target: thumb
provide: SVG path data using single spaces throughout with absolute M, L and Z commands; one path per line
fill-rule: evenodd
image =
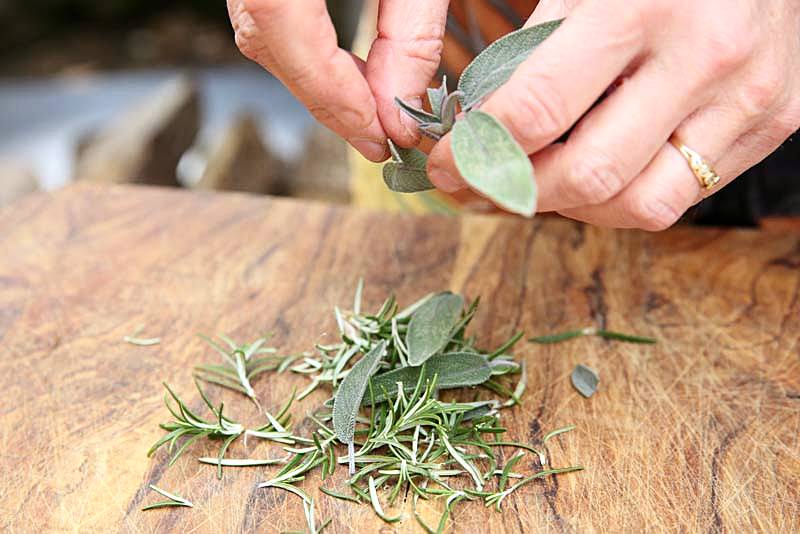
M 415 145 L 419 140 L 417 125 L 412 119 L 401 112 L 394 102 L 395 97 L 405 100 L 415 107 L 421 107 L 422 97 L 438 69 L 442 50 L 448 4 L 448 0 L 381 0 L 377 26 L 378 34 L 371 48 L 367 61 L 367 79 L 376 100 L 378 115 L 387 135 L 400 146 L 409 147 Z

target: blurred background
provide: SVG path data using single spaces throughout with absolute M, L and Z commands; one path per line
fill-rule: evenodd
M 53 190 L 78 179 L 105 183 L 135 183 L 292 196 L 392 210 L 453 213 L 465 208 L 475 211 L 493 210 L 491 204 L 465 191 L 453 197 L 434 192 L 405 196 L 389 192 L 381 179 L 380 167 L 360 158 L 333 134 L 317 124 L 275 78 L 241 56 L 235 45 L 224 0 L 169 0 L 158 2 L 135 0 L 0 0 L 0 206 L 35 190 Z M 702 224 L 763 226 L 766 219 L 800 215 L 800 182 L 796 179 L 800 150 L 791 138 L 772 157 L 690 211 L 684 220 Z M 486 44 L 521 26 L 536 4 L 536 0 L 451 0 L 440 73 L 452 80 Z M 377 0 L 326 0 L 342 45 L 365 58 L 374 33 Z
M 277 81 L 237 51 L 224 0 L 177 0 L 154 2 L 135 0 L 0 0 L 0 205 L 35 189 L 53 190 L 76 179 L 123 183 L 141 183 L 315 197 L 338 202 L 348 202 L 346 147 L 334 136 L 316 125 L 310 116 Z M 337 27 L 342 46 L 349 47 L 355 34 L 362 0 L 329 0 L 329 9 Z M 301 180 L 288 180 L 289 176 L 303 176 Z

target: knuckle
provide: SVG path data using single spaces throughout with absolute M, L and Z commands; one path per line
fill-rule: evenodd
M 665 230 L 672 226 L 680 219 L 682 212 L 674 207 L 672 204 L 657 197 L 651 198 L 646 198 L 638 196 L 629 202 L 627 209 L 629 217 L 634 225 L 639 228 L 644 230 L 656 232 Z
M 612 198 L 620 192 L 624 185 L 624 179 L 618 165 L 606 156 L 588 156 L 583 154 L 570 165 L 564 184 L 567 196 L 579 204 L 600 204 Z
M 751 119 L 759 118 L 770 111 L 779 101 L 784 91 L 782 76 L 778 73 L 764 72 L 758 75 L 741 86 L 738 105 L 746 118 Z
M 416 61 L 425 65 L 425 67 L 433 71 L 438 68 L 440 62 L 443 49 L 443 41 L 441 36 L 436 35 L 422 36 L 406 39 L 396 39 L 383 35 L 379 35 L 375 44 L 379 46 L 382 44 L 397 51 L 400 56 Z
M 557 138 L 571 126 L 566 103 L 563 97 L 557 89 L 555 83 L 544 77 L 536 76 L 535 79 L 527 79 L 523 80 L 521 91 L 510 91 L 508 109 L 514 110 L 508 114 L 507 121 L 515 138 L 526 148 L 531 147 L 538 147 L 541 143 L 550 141 Z
M 704 55 L 707 59 L 707 72 L 712 76 L 729 73 L 743 66 L 750 58 L 755 49 L 756 35 L 748 25 L 744 24 L 735 30 L 731 28 L 719 28 L 708 31 L 703 47 L 705 51 Z
M 234 31 L 235 42 L 237 47 L 244 56 L 254 61 L 258 61 L 264 51 L 265 47 L 261 39 L 261 33 L 253 14 L 256 11 L 262 11 L 271 9 L 271 5 L 275 3 L 271 0 L 240 0 L 235 3 L 231 3 L 230 17 Z

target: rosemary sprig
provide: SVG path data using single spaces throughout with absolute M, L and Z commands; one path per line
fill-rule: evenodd
M 167 498 L 168 500 L 157 502 L 143 507 L 142 511 L 168 507 L 193 507 L 192 503 L 186 499 L 175 494 L 171 493 L 159 488 L 154 485 L 150 484 L 149 488 L 154 491 Z
M 239 392 L 249 397 L 260 411 L 262 409 L 251 383 L 252 378 L 264 372 L 276 370 L 285 359 L 274 354 L 278 352 L 274 348 L 264 347 L 267 337 L 262 337 L 249 344 L 239 345 L 223 334 L 218 337 L 227 347 L 206 336 L 199 336 L 223 357 L 223 365 L 209 364 L 203 364 L 195 367 L 195 377 L 207 382 L 216 384 Z M 258 355 L 270 355 L 262 357 Z
M 550 335 L 537 336 L 529 339 L 529 342 L 540 344 L 552 344 L 561 342 L 580 337 L 591 336 L 595 336 L 607 339 L 639 344 L 654 344 L 658 342 L 653 338 L 627 334 L 590 327 L 581 329 L 568 331 Z
M 218 408 L 213 405 L 200 386 L 199 382 L 194 382 L 204 402 L 214 417 L 214 420 L 207 420 L 194 413 L 176 393 L 170 388 L 168 384 L 164 383 L 167 393 L 164 398 L 165 405 L 175 420 L 160 425 L 167 433 L 154 444 L 148 452 L 148 456 L 152 456 L 161 446 L 168 445 L 168 451 L 172 456 L 168 465 L 172 466 L 191 444 L 202 438 L 221 439 L 223 442 L 218 455 L 218 478 L 222 478 L 222 460 L 229 445 L 245 431 L 243 426 L 227 417 L 223 413 L 224 406 L 221 402 Z M 182 438 L 186 438 L 181 445 L 176 448 L 177 441 Z

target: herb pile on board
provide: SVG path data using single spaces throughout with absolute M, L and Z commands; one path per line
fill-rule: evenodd
M 539 478 L 580 470 L 580 466 L 550 467 L 543 445 L 551 438 L 574 428 L 570 425 L 547 434 L 537 446 L 505 439 L 501 413 L 519 403 L 526 386 L 525 362 L 515 359 L 510 350 L 522 337 L 521 331 L 494 349 L 483 348 L 475 337 L 467 335 L 467 327 L 478 310 L 479 300 L 468 304 L 462 296 L 448 292 L 428 295 L 403 310 L 391 295 L 375 313 L 362 312 L 361 299 L 363 284 L 359 282 L 351 311 L 334 308 L 340 339 L 337 343 L 316 346 L 313 352 L 281 357 L 261 339 L 241 346 L 222 335 L 220 341 L 208 340 L 222 356 L 222 364 L 204 364 L 196 367 L 197 388 L 211 416 L 196 414 L 169 386 L 164 400 L 174 420 L 161 425 L 166 433 L 150 450 L 150 455 L 165 446 L 175 462 L 198 439 L 211 438 L 221 442 L 217 457 L 197 460 L 215 466 L 220 479 L 225 468 L 279 465 L 272 477 L 257 486 L 289 491 L 302 499 L 309 531 L 320 532 L 314 512 L 315 490 L 302 482 L 310 471 L 320 469 L 323 481 L 319 491 L 329 497 L 369 505 L 382 520 L 392 523 L 406 519 L 403 510 L 407 509 L 427 532 L 443 532 L 453 507 L 461 501 L 478 501 L 499 511 L 506 496 Z M 262 409 L 250 382 L 265 372 L 290 372 L 308 376 L 309 385 L 274 414 Z M 252 400 L 267 421 L 262 427 L 248 429 L 229 417 L 222 404 L 216 406 L 205 393 L 200 380 L 234 390 Z M 239 438 L 271 441 L 284 450 L 285 459 L 226 458 L 229 446 Z M 292 404 L 320 388 L 330 393 L 330 397 L 306 415 L 316 428 L 302 437 L 292 430 L 290 411 Z M 442 500 L 442 513 L 436 525 L 427 525 L 417 510 L 419 501 Z M 180 498 L 159 505 L 186 506 Z M 331 478 L 341 464 L 341 477 Z

